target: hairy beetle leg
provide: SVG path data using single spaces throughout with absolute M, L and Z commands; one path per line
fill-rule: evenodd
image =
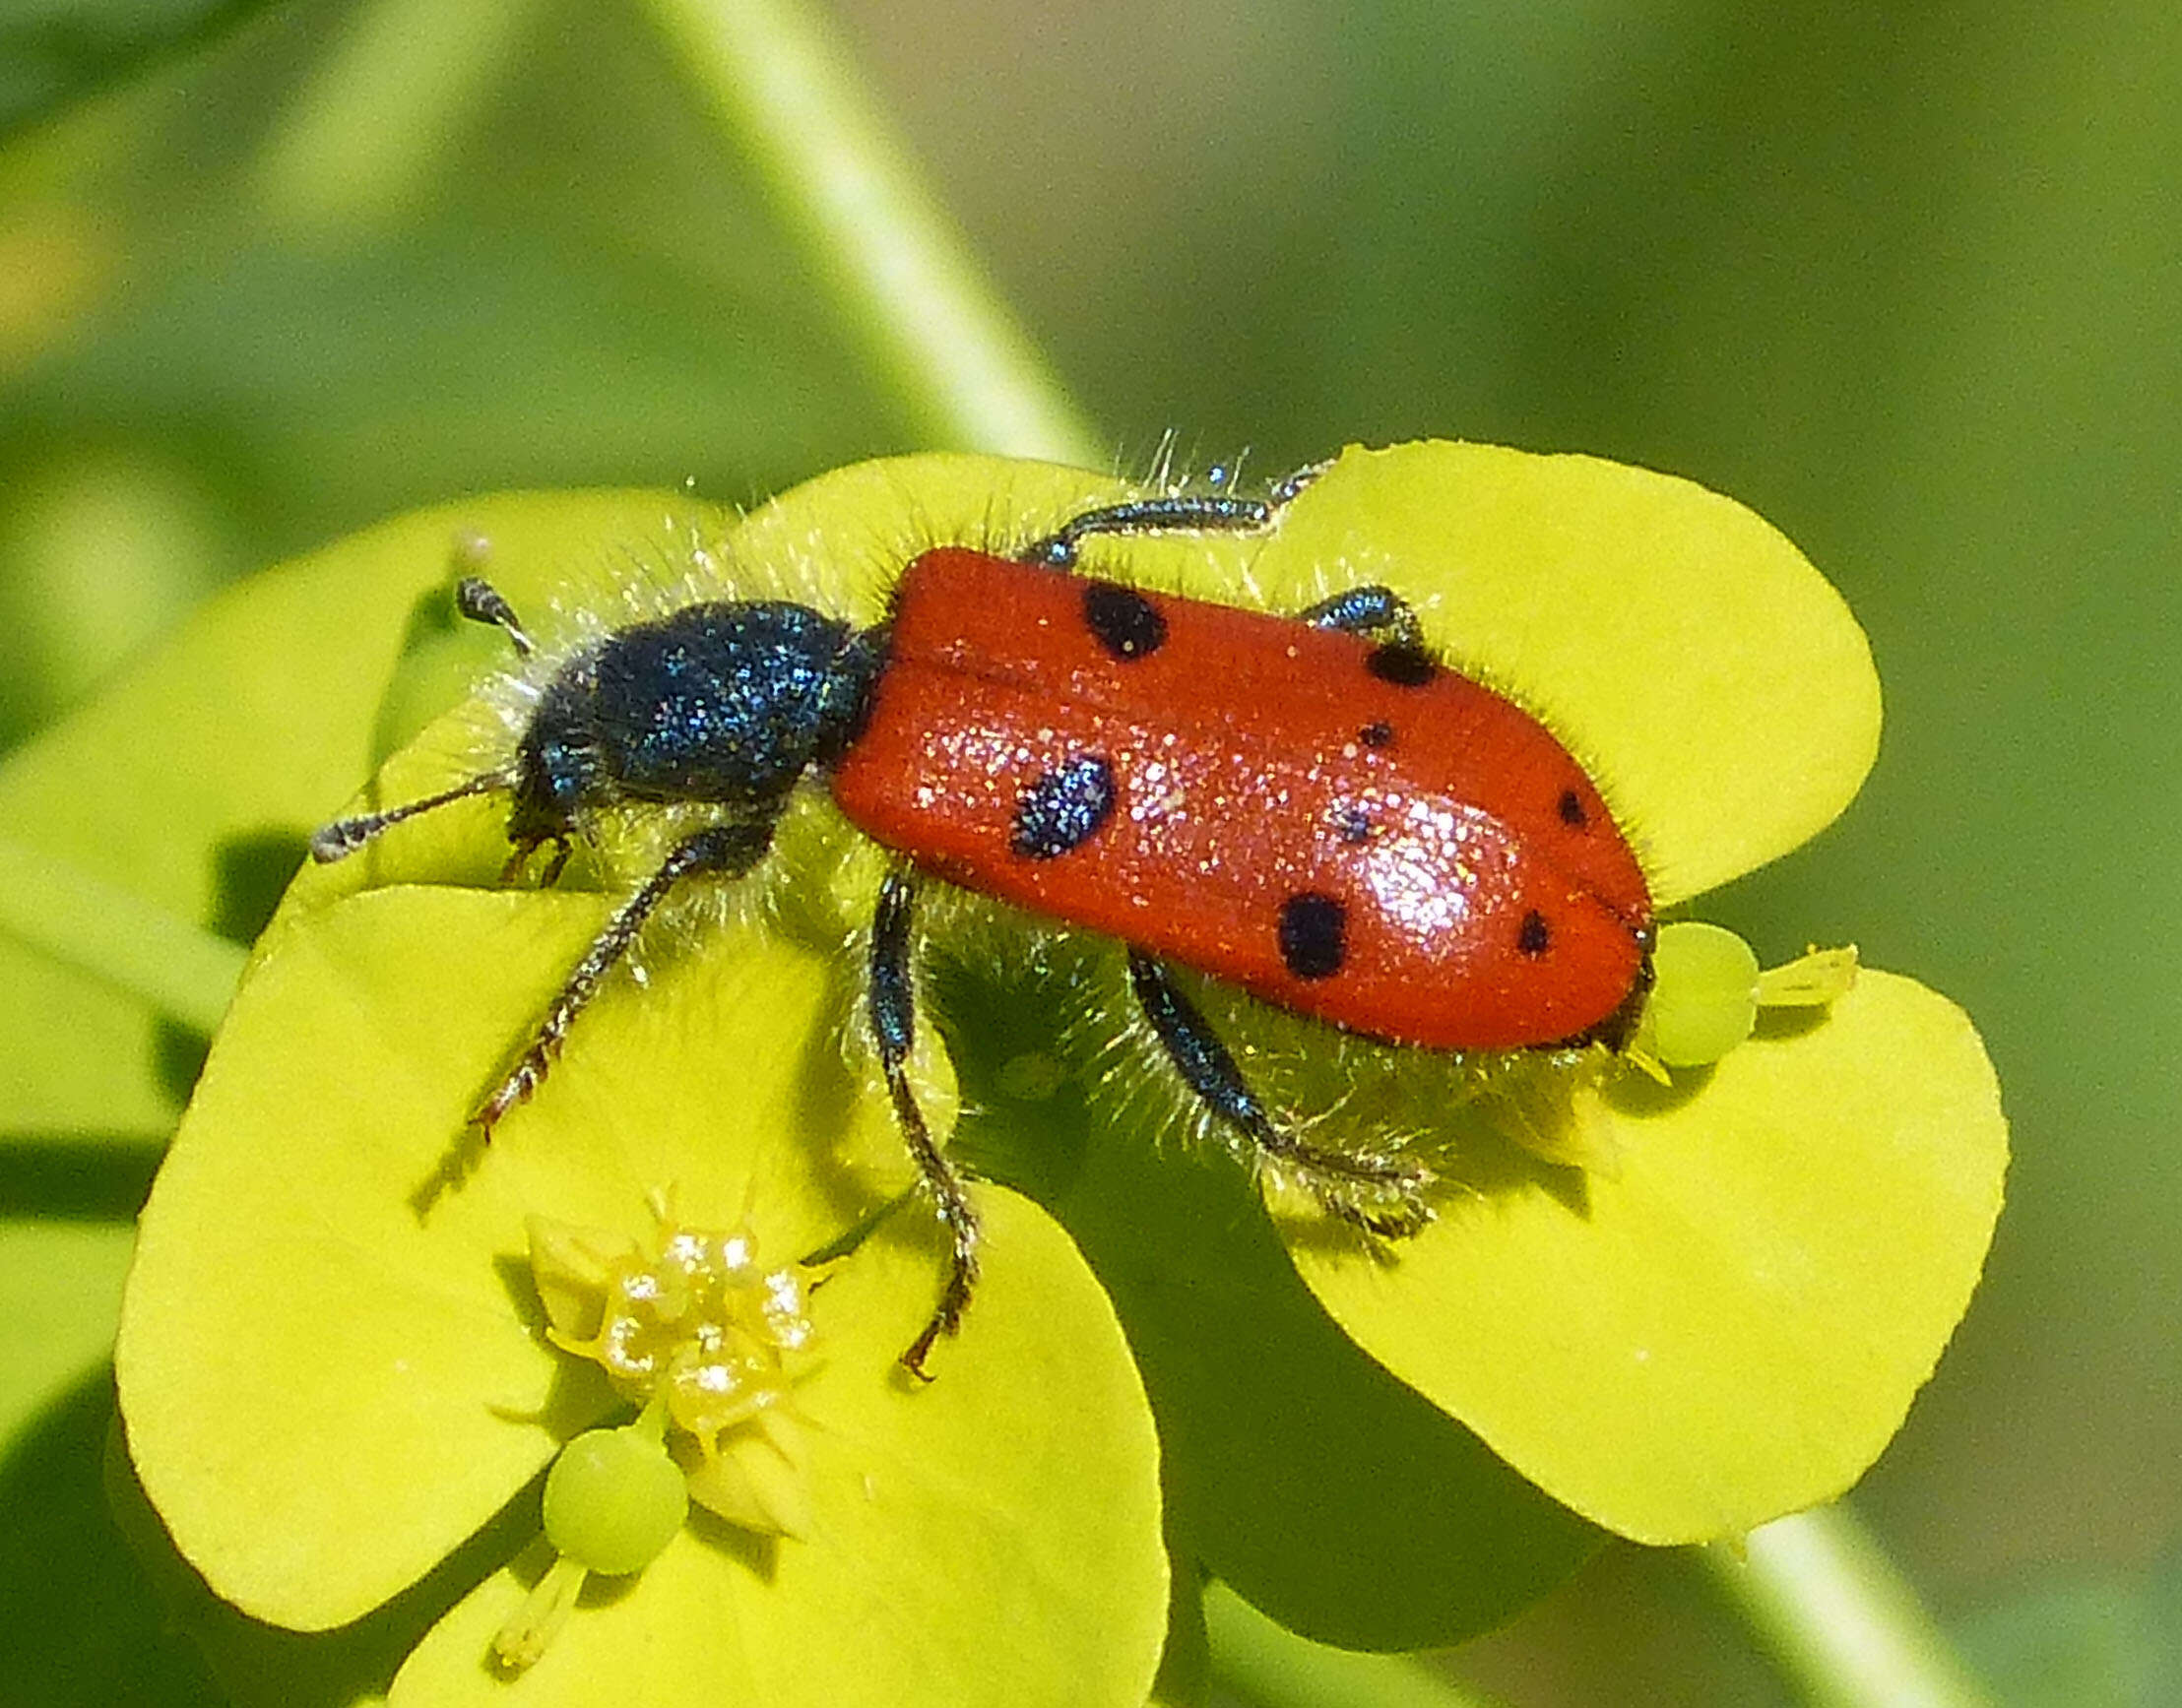
M 495 1125 L 519 1105 L 529 1100 L 543 1083 L 575 1019 L 591 1001 L 608 974 L 625 958 L 646 921 L 678 882 L 700 874 L 739 877 L 753 867 L 771 844 L 771 827 L 766 824 L 729 824 L 699 830 L 677 844 L 658 869 L 614 913 L 566 981 L 516 1064 L 469 1117 L 488 1140 Z
M 931 1135 L 906 1071 L 915 1037 L 915 995 L 911 941 L 915 892 L 914 880 L 898 870 L 887 877 L 875 912 L 870 942 L 867 1014 L 897 1119 L 936 1215 L 952 1239 L 949 1266 L 936 1309 L 922 1331 L 898 1361 L 920 1380 L 931 1380 L 924 1363 L 940 1336 L 956 1334 L 977 1283 L 981 1223 L 963 1177 Z
M 1244 1077 L 1233 1056 L 1194 1003 L 1182 991 L 1163 963 L 1132 948 L 1128 958 L 1130 980 L 1138 1004 L 1179 1075 L 1193 1094 L 1251 1146 L 1257 1158 L 1294 1177 L 1334 1218 L 1370 1234 L 1398 1238 L 1418 1232 L 1433 1219 L 1423 1195 L 1431 1176 L 1417 1166 L 1321 1150 L 1298 1139 L 1275 1120 Z

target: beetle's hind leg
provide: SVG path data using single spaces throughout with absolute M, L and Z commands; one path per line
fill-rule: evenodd
M 498 1121 L 533 1095 L 545 1079 L 574 1021 L 595 995 L 603 981 L 626 956 L 646 921 L 678 882 L 700 874 L 739 876 L 749 871 L 765 854 L 773 835 L 770 823 L 716 825 L 690 835 L 674 847 L 657 870 L 613 914 L 562 986 L 516 1064 L 470 1117 L 488 1139 Z
M 1310 1190 L 1329 1215 L 1371 1234 L 1393 1238 L 1415 1234 L 1432 1220 L 1422 1192 L 1430 1177 L 1417 1167 L 1324 1150 L 1299 1139 L 1272 1116 L 1243 1075 L 1233 1055 L 1193 1002 L 1178 987 L 1166 966 L 1154 958 L 1131 948 L 1127 962 L 1134 995 L 1172 1064 L 1192 1093 L 1267 1161 L 1288 1171 Z
M 1184 533 L 1256 533 L 1270 529 L 1288 503 L 1331 465 L 1320 462 L 1304 468 L 1278 481 L 1264 499 L 1240 498 L 1226 493 L 1183 493 L 1122 502 L 1082 512 L 1021 553 L 1019 561 L 1066 570 L 1075 567 L 1080 540 L 1098 535 L 1139 536 Z
M 905 1140 L 939 1220 L 952 1239 L 949 1268 L 934 1314 L 898 1361 L 916 1376 L 930 1380 L 924 1362 L 940 1336 L 956 1334 L 976 1284 L 981 1224 L 962 1175 L 932 1138 L 907 1074 L 915 1034 L 915 995 L 911 944 L 915 887 L 913 878 L 900 871 L 889 874 L 881 890 L 872 927 L 869 963 L 867 1012 L 890 1098 Z

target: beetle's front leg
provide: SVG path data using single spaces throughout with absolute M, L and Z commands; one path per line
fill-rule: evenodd
M 931 1379 L 923 1365 L 939 1336 L 956 1334 L 976 1284 L 981 1224 L 963 1176 L 933 1139 L 909 1081 L 907 1064 L 915 1039 L 915 996 L 911 947 L 915 885 L 908 873 L 890 873 L 882 888 L 872 926 L 868 979 L 868 1015 L 897 1121 L 938 1217 L 951 1238 L 950 1264 L 938 1303 L 930 1321 L 899 1360 L 919 1379 Z
M 520 1058 L 470 1117 L 488 1139 L 495 1125 L 514 1107 L 529 1099 L 543 1082 L 573 1022 L 593 998 L 606 976 L 624 959 L 646 921 L 678 882 L 699 874 L 741 876 L 753 867 L 771 845 L 771 824 L 737 824 L 709 827 L 682 840 L 639 889 L 617 909 L 561 988 Z

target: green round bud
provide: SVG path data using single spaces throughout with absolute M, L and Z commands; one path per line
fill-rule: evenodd
M 1051 1101 L 1067 1082 L 1067 1069 L 1048 1052 L 1033 1050 L 1016 1054 L 1003 1063 L 996 1077 L 997 1089 L 1005 1096 L 1016 1101 L 1038 1103 Z
M 591 1429 L 568 1442 L 548 1473 L 544 1492 L 544 1529 L 557 1552 L 594 1572 L 615 1576 L 640 1570 L 658 1556 L 685 1521 L 688 1502 L 684 1477 L 658 1438 L 639 1427 Z
M 1652 1053 L 1668 1067 L 1704 1065 L 1718 1060 L 1751 1036 L 1758 1010 L 1756 987 L 1760 970 L 1756 955 L 1739 936 L 1721 927 L 1698 921 L 1679 921 L 1661 926 L 1653 955 L 1654 986 L 1643 1022 Z

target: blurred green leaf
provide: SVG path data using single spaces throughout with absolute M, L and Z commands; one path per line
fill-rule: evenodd
M 1489 1702 L 1421 1657 L 1353 1653 L 1315 1644 L 1283 1628 L 1220 1584 L 1210 1585 L 1204 1599 L 1213 1673 L 1220 1684 L 1266 1708 L 1493 1708 Z
M 2053 1573 L 2009 1597 L 1955 1620 L 1954 1633 L 1963 1652 L 1991 1685 L 2002 1708 L 2165 1708 L 2182 1699 L 2182 1554 L 2171 1550 L 2163 1560 L 2138 1573 Z
M 110 1375 L 102 1366 L 77 1381 L 0 1455 L 0 1645 L 7 1657 L 0 1677 L 0 1700 L 36 1708 L 106 1708 L 120 1702 L 147 1708 L 216 1708 L 225 1701 L 187 1642 L 174 1633 L 115 1529 L 104 1491 L 102 1462 L 114 1412 Z
M 755 297 L 655 254 L 578 251 L 564 228 L 464 220 L 400 230 L 371 245 L 334 249 L 268 245 L 243 235 L 204 262 L 185 258 L 117 303 L 96 339 L 27 370 L 15 381 L 16 405 L 58 432 L 167 434 L 183 421 L 226 476 L 270 479 L 316 508 L 361 520 L 453 490 L 579 483 L 616 468 L 668 484 L 695 475 L 748 494 L 753 474 L 777 481 L 878 440 L 885 416 L 816 342 L 798 304 L 772 301 L 779 282 L 759 279 Z
M 1202 1708 L 1209 1683 L 1209 1656 L 1204 1598 L 1207 1586 L 1201 1569 L 1191 1560 L 1175 1558 L 1170 1539 L 1170 1593 L 1168 1629 L 1150 1700 L 1151 1708 Z
M 0 1449 L 17 1440 L 32 1420 L 107 1359 L 133 1240 L 129 1218 L 149 1181 L 147 1159 L 140 1154 L 118 1171 L 70 1166 L 84 1155 L 11 1146 L 0 1149 Z M 120 1182 L 126 1201 L 114 1206 L 108 1187 Z M 85 1212 L 103 1212 L 108 1219 L 90 1219 Z
M 269 0 L 14 0 L 11 17 L 0 23 L 0 140 L 70 102 L 86 98 L 164 53 L 209 40 L 221 31 L 265 6 Z
M 29 460 L 15 472 L 0 510 L 0 748 L 77 699 L 129 656 L 174 624 L 215 586 L 226 542 L 194 471 L 147 447 L 127 451 L 86 447 Z

